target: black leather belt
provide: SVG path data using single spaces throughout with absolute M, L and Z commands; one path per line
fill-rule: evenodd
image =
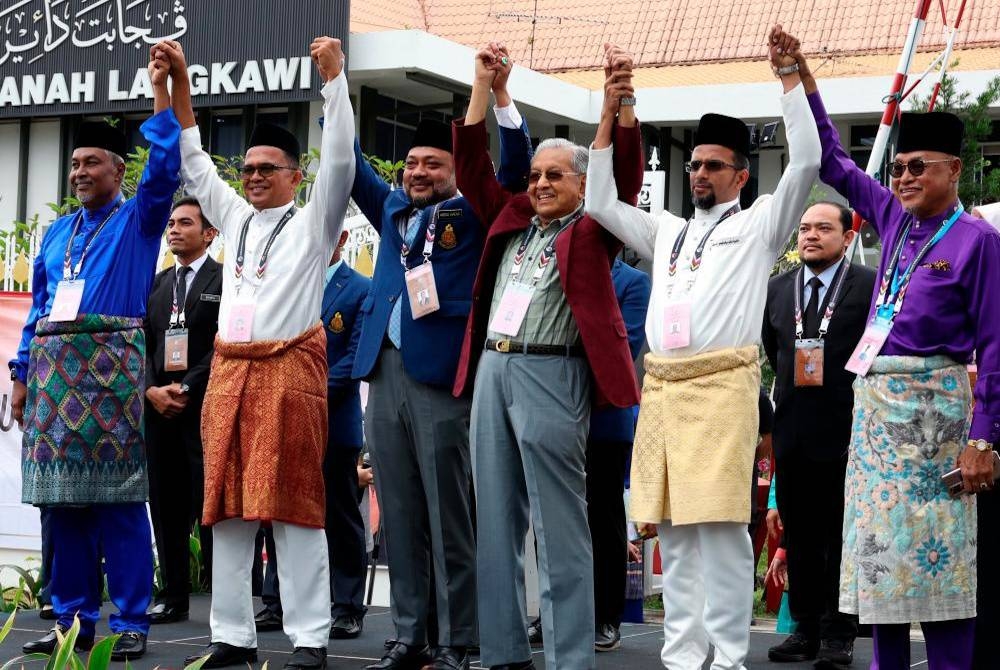
M 585 353 L 583 347 L 579 345 L 549 345 L 529 344 L 506 339 L 499 340 L 487 339 L 485 345 L 486 350 L 502 353 L 516 353 L 530 355 L 549 355 L 573 357 L 584 357 Z

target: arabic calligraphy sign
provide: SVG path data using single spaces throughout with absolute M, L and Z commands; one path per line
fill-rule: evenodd
M 152 95 L 146 68 L 149 46 L 165 38 L 182 42 L 190 66 L 195 104 L 199 106 L 301 101 L 317 97 L 319 85 L 308 56 L 308 44 L 317 33 L 346 37 L 349 29 L 349 0 L 292 0 L 248 2 L 244 0 L 0 0 L 0 117 L 52 114 L 102 113 L 149 109 Z

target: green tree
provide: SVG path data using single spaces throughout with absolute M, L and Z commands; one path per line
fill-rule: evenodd
M 963 169 L 959 184 L 959 197 L 967 208 L 988 202 L 1000 200 L 1000 167 L 992 165 L 982 154 L 982 142 L 991 135 L 992 121 L 989 108 L 1000 100 L 1000 75 L 991 79 L 980 94 L 974 96 L 970 91 L 958 91 L 957 80 L 947 73 L 943 78 L 934 110 L 950 112 L 958 116 L 965 124 L 965 140 L 962 153 Z M 911 103 L 913 111 L 926 112 L 931 98 L 929 94 L 925 97 L 915 96 Z M 991 167 L 995 167 L 990 172 L 986 169 Z M 952 67 L 959 63 L 956 59 Z

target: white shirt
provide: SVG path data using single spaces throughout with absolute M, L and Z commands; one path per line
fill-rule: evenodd
M 817 274 L 809 266 L 804 266 L 803 281 L 804 286 L 803 289 L 802 304 L 804 309 L 811 299 L 812 289 L 808 282 L 814 277 L 818 277 L 821 283 L 818 292 L 818 303 L 821 307 L 827 292 L 835 278 L 838 271 L 842 264 L 843 259 L 834 263 L 824 270 Z
M 181 133 L 182 176 L 187 192 L 198 198 L 204 213 L 219 229 L 224 241 L 224 278 L 219 317 L 219 336 L 226 340 L 230 312 L 237 295 L 235 264 L 241 226 L 251 216 L 246 243 L 245 265 L 240 295 L 253 295 L 256 304 L 251 336 L 252 341 L 294 338 L 319 322 L 326 267 L 340 233 L 355 173 L 353 146 L 355 135 L 353 112 L 349 101 L 346 78 L 343 73 L 323 86 L 324 112 L 320 166 L 307 204 L 296 212 L 272 245 L 263 279 L 257 280 L 256 270 L 260 255 L 271 232 L 292 204 L 288 203 L 276 208 L 257 211 L 219 176 L 209 155 L 202 149 L 199 129 L 193 126 Z
M 693 356 L 700 353 L 759 344 L 769 275 L 774 263 L 797 227 L 812 185 L 818 175 L 821 153 L 818 133 L 802 85 L 780 97 L 789 145 L 789 163 L 773 194 L 760 196 L 750 208 L 731 216 L 716 228 L 705 248 L 700 269 L 693 273 L 689 262 L 704 234 L 736 201 L 719 204 L 707 211 L 696 210 L 680 253 L 675 276 L 668 275 L 671 250 L 686 221 L 668 212 L 655 216 L 619 201 L 612 168 L 612 148 L 591 151 L 586 184 L 586 212 L 644 258 L 653 261 L 652 291 L 645 330 L 651 351 L 658 355 L 677 358 Z M 663 345 L 665 311 L 670 302 L 691 302 L 691 339 L 689 347 L 666 350 Z
M 1000 202 L 987 205 L 981 205 L 976 208 L 980 212 L 987 222 L 999 230 L 1000 230 Z
M 190 289 L 195 277 L 200 269 L 204 264 L 207 257 L 208 257 L 208 252 L 202 254 L 199 258 L 186 265 L 192 270 L 185 275 L 185 294 L 189 293 Z M 178 259 L 175 270 L 178 271 L 183 265 Z

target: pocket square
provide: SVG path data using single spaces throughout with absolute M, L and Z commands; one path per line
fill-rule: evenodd
M 943 260 L 938 260 L 931 263 L 927 263 L 922 266 L 924 268 L 947 272 L 951 271 L 951 265 L 949 261 L 941 259 Z

